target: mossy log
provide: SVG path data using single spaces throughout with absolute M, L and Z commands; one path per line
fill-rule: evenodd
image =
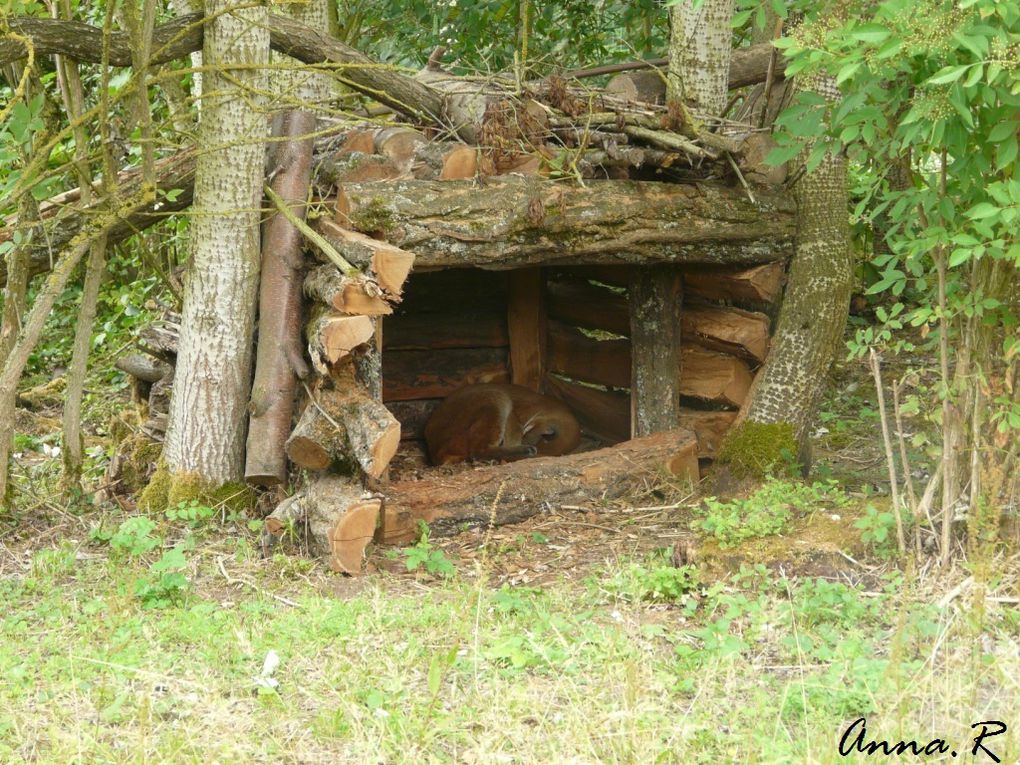
M 403 181 L 351 184 L 345 187 L 351 225 L 359 231 L 381 232 L 391 244 L 416 254 L 415 267 L 479 266 L 509 268 L 548 263 L 654 263 L 755 264 L 784 259 L 790 254 L 794 229 L 794 207 L 785 195 L 774 190 L 756 193 L 757 204 L 750 202 L 742 189 L 712 184 L 669 184 L 631 181 L 598 181 L 584 187 L 564 186 L 536 177 L 504 176 L 479 187 L 471 181 Z
M 400 424 L 386 408 L 354 381 L 352 368 L 333 384 L 321 386 L 303 411 L 286 445 L 286 452 L 291 461 L 299 467 L 317 471 L 324 470 L 337 463 L 354 463 L 369 477 L 380 478 L 399 446 L 400 436 Z
M 367 495 L 359 485 L 343 477 L 328 476 L 311 481 L 298 493 L 282 502 L 265 520 L 266 530 L 273 542 L 293 531 L 304 531 L 311 548 L 319 554 L 325 556 L 330 567 L 335 571 L 351 574 L 361 573 L 365 550 L 375 533 L 382 502 L 378 497 Z
M 557 457 L 528 459 L 491 467 L 462 469 L 453 475 L 444 473 L 423 480 L 394 482 L 385 489 L 381 526 L 376 537 L 377 542 L 392 544 L 413 541 L 419 520 L 429 523 L 432 535 L 452 535 L 466 526 L 514 523 L 565 504 L 589 504 L 596 506 L 621 498 L 648 482 L 665 478 L 698 481 L 697 442 L 693 433 L 685 430 L 675 430 L 625 442 L 609 448 Z

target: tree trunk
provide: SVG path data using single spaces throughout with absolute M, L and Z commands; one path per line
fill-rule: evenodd
M 264 145 L 268 131 L 265 116 L 255 105 L 264 88 L 259 68 L 268 63 L 269 39 L 265 6 L 230 12 L 224 0 L 208 0 L 206 13 L 215 17 L 206 31 L 203 55 L 207 67 L 199 128 L 199 144 L 207 149 L 198 158 L 195 185 L 195 212 L 191 227 L 191 259 L 186 279 L 180 341 L 164 456 L 172 480 L 183 479 L 212 488 L 241 478 L 246 406 L 248 401 L 255 305 L 259 273 L 259 214 L 264 168 Z M 225 68 L 240 67 L 228 73 Z
M 644 436 L 676 427 L 679 412 L 681 380 L 683 376 L 680 345 L 682 296 L 680 274 L 674 266 L 657 266 L 649 268 L 634 269 L 629 290 L 631 353 L 631 437 Z
M 730 24 L 734 6 L 733 0 L 702 0 L 699 4 L 689 0 L 682 0 L 671 8 L 670 75 L 671 82 L 676 76 L 673 69 L 675 57 L 679 56 L 681 68 L 679 78 L 682 83 L 682 96 L 697 110 L 712 116 L 720 116 L 725 106 L 728 93 L 728 80 L 732 47 L 732 32 Z
M 832 361 L 841 343 L 848 311 L 852 275 L 849 243 L 847 161 L 840 153 L 828 153 L 816 169 L 804 175 L 796 184 L 795 193 L 798 205 L 798 227 L 796 251 L 790 266 L 788 281 L 769 356 L 756 381 L 746 417 L 751 423 L 789 423 L 802 446 L 806 446 L 808 436 Z M 832 78 L 820 78 L 810 83 L 811 90 L 833 101 L 838 98 L 838 91 Z

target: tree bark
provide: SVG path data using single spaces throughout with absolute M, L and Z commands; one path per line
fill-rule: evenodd
M 820 397 L 825 388 L 828 371 L 841 342 L 848 312 L 852 273 L 849 240 L 847 161 L 840 153 L 829 152 L 815 170 L 804 174 L 795 187 L 798 210 L 798 231 L 796 252 L 791 262 L 787 284 L 769 356 L 757 379 L 746 416 L 749 421 L 761 423 L 790 423 L 801 444 L 805 445 Z M 834 102 L 840 93 L 832 78 L 818 78 L 807 85 L 812 91 Z
M 569 187 L 533 177 L 508 177 L 490 180 L 481 190 L 470 181 L 407 181 L 352 184 L 346 187 L 352 224 L 359 229 L 382 230 L 389 242 L 416 255 L 416 268 L 477 266 L 507 268 L 554 263 L 623 263 L 757 264 L 787 258 L 793 233 L 793 207 L 783 193 L 771 191 L 756 192 L 757 204 L 751 203 L 741 189 L 709 184 L 681 185 L 626 181 L 599 181 L 583 187 Z
M 297 379 L 308 375 L 301 342 L 303 251 L 304 240 L 298 230 L 277 210 L 264 225 L 259 303 L 259 333 L 246 449 L 245 478 L 249 484 L 266 486 L 282 484 L 286 478 L 286 460 L 284 445 L 291 428 Z M 300 219 L 304 218 L 311 173 L 315 117 L 311 112 L 294 110 L 281 114 L 277 136 L 288 140 L 275 144 L 270 174 L 274 190 Z
M 499 466 L 463 469 L 452 475 L 446 473 L 424 480 L 395 482 L 386 487 L 381 527 L 375 539 L 381 543 L 394 544 L 412 541 L 417 533 L 417 520 L 429 522 L 431 535 L 442 536 L 457 533 L 466 526 L 515 523 L 563 504 L 603 503 L 622 497 L 651 478 L 669 475 L 698 481 L 697 440 L 690 431 L 675 430 L 625 442 L 614 447 L 560 457 L 527 459 Z
M 264 88 L 260 68 L 268 62 L 269 40 L 264 6 L 230 12 L 224 0 L 207 0 L 206 13 L 217 14 L 206 35 L 203 54 L 207 66 L 199 127 L 199 145 L 209 148 L 199 156 L 195 184 L 195 212 L 191 226 L 191 261 L 186 279 L 177 367 L 163 458 L 172 477 L 185 477 L 215 487 L 242 477 L 246 405 L 249 391 L 255 306 L 259 273 L 259 214 L 264 168 L 264 146 L 268 133 L 265 116 L 255 107 Z

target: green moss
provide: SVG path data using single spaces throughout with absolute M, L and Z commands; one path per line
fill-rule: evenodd
M 189 473 L 172 475 L 167 495 L 167 507 L 174 507 L 179 503 L 195 500 L 206 506 L 216 508 L 224 508 L 229 512 L 241 513 L 253 506 L 255 501 L 255 496 L 251 488 L 240 482 L 229 482 L 219 485 L 213 485 L 196 475 Z
M 230 482 L 220 485 L 211 484 L 193 473 L 171 474 L 160 458 L 155 472 L 140 496 L 138 504 L 140 509 L 148 513 L 160 513 L 183 502 L 196 501 L 203 505 L 214 508 L 224 508 L 230 513 L 243 513 L 255 504 L 255 495 L 251 488 L 240 482 Z
M 798 446 L 792 423 L 758 423 L 745 421 L 728 433 L 718 451 L 717 462 L 728 467 L 737 478 L 763 479 L 769 475 L 775 476 L 792 474 L 798 450 Z
M 394 223 L 392 211 L 387 207 L 384 199 L 380 197 L 374 197 L 366 206 L 351 215 L 351 223 L 356 230 L 364 232 L 386 232 L 393 228 Z
M 162 445 L 151 440 L 140 432 L 136 432 L 121 444 L 119 452 L 124 458 L 121 469 L 120 476 L 124 486 L 132 493 L 139 491 L 145 486 L 146 480 L 152 471 L 153 464 L 158 463 L 162 449 Z
M 148 484 L 139 495 L 138 506 L 141 511 L 148 513 L 161 513 L 168 507 L 168 498 L 170 483 L 170 475 L 163 460 L 159 459 L 155 471 L 151 477 Z

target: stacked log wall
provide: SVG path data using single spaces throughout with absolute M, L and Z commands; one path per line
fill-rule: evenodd
M 713 457 L 720 441 L 747 398 L 755 373 L 767 355 L 771 322 L 769 316 L 782 291 L 783 265 L 776 263 L 742 269 L 726 268 L 682 268 L 681 273 L 684 283 L 680 380 L 681 403 L 680 426 L 697 432 L 701 457 Z M 631 346 L 627 287 L 633 266 L 596 266 L 548 268 L 546 302 L 549 317 L 546 391 L 564 400 L 574 411 L 587 434 L 610 444 L 622 441 L 631 436 Z

